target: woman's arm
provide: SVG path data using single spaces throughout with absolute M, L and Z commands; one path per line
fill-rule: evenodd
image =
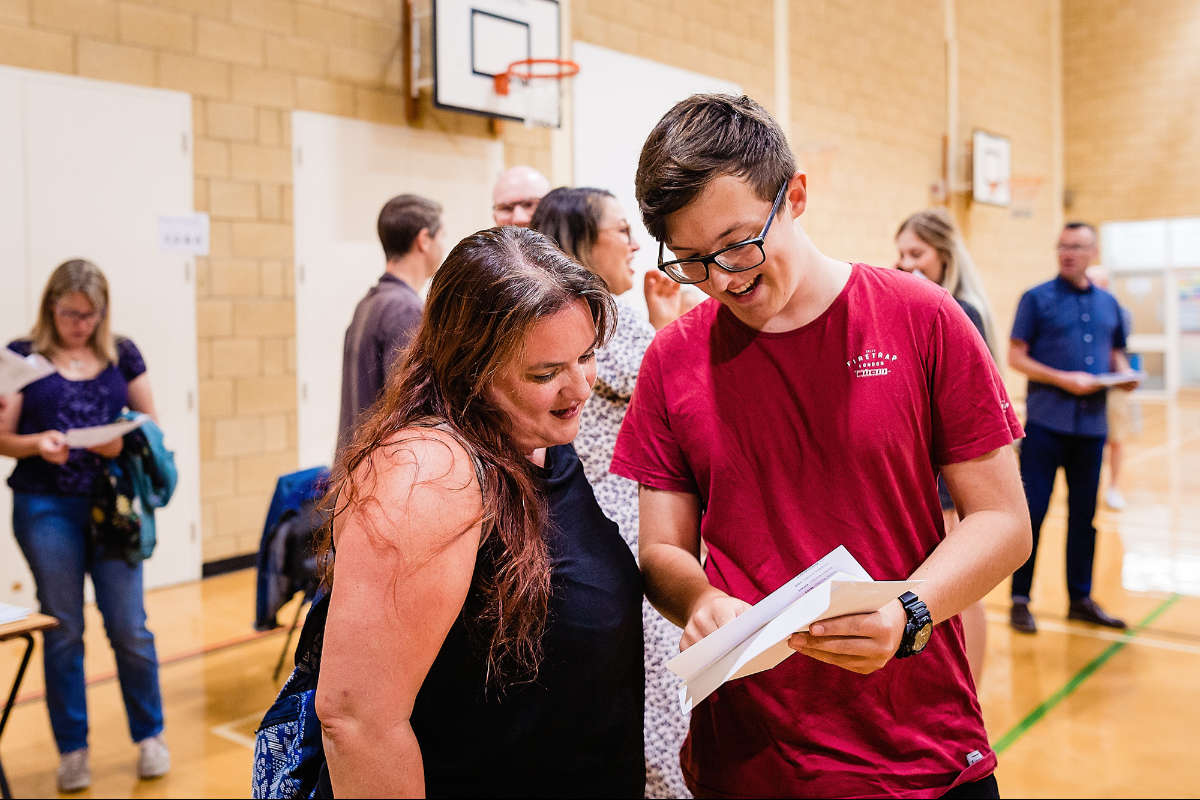
M 128 383 L 128 405 L 131 410 L 146 414 L 157 423 L 158 421 L 151 386 L 147 373 L 144 372 Z
M 150 382 L 147 374 L 143 372 L 128 383 L 128 405 L 131 410 L 146 414 L 156 422 L 158 422 Z M 123 437 L 118 437 L 108 442 L 88 449 L 92 452 L 105 458 L 116 458 L 123 450 Z
M 419 797 L 424 795 L 423 760 L 409 720 L 417 694 L 463 604 L 471 584 L 480 537 L 481 498 L 471 461 L 460 445 L 446 434 L 433 431 L 407 432 L 415 439 L 379 450 L 371 459 L 376 474 L 364 480 L 372 495 L 337 526 L 334 588 L 325 633 L 316 703 L 331 780 L 336 797 Z
M 0 455 L 16 458 L 39 456 L 51 463 L 64 464 L 69 456 L 64 433 L 57 431 L 45 431 L 40 433 L 21 435 L 16 432 L 23 403 L 23 395 L 18 393 L 4 396 L 4 401 L 0 406 Z

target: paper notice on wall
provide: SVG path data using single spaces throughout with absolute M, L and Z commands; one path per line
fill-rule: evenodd
M 203 212 L 183 215 L 160 215 L 158 219 L 159 246 L 161 251 L 186 253 L 196 255 L 207 255 L 209 251 L 209 216 Z
M 6 348 L 0 348 L 0 395 L 16 393 L 29 384 L 55 372 L 55 367 L 43 357 L 34 353 L 27 357 L 23 357 Z
M 94 447 L 108 443 L 141 426 L 147 418 L 143 415 L 135 419 L 98 426 L 72 429 L 68 430 L 65 435 L 68 447 L 75 449 Z

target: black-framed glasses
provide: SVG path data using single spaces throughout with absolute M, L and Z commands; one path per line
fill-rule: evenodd
M 71 309 L 64 309 L 54 308 L 54 315 L 68 322 L 77 323 L 86 323 L 88 324 L 96 322 L 102 317 L 104 311 L 98 310 L 94 310 L 90 312 L 81 312 Z
M 664 243 L 660 241 L 657 267 L 679 284 L 699 284 L 708 279 L 710 265 L 715 264 L 727 272 L 742 272 L 761 265 L 765 260 L 764 240 L 784 198 L 790 180 L 785 180 L 776 195 L 769 215 L 760 233 L 754 237 L 725 247 L 706 255 L 663 262 Z

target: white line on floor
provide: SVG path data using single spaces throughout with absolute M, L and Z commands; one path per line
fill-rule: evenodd
M 254 738 L 242 733 L 247 722 L 253 721 L 257 722 L 261 717 L 261 712 L 256 712 L 209 729 L 212 733 L 231 742 L 244 746 L 248 749 L 253 750 L 255 746 Z
M 1052 620 L 1037 620 L 1038 630 L 1048 631 L 1111 641 L 1123 641 L 1126 637 L 1126 633 L 1101 629 L 1087 629 Z M 1128 644 L 1145 646 L 1194 654 L 1200 654 L 1200 645 L 1148 637 L 1143 634 L 1128 639 Z M 987 612 L 988 622 L 1007 625 L 1009 621 L 1007 613 Z

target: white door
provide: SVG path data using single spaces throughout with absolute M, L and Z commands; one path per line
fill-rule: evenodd
M 25 206 L 24 199 L 24 166 L 21 156 L 24 145 L 24 129 L 21 123 L 23 98 L 22 85 L 15 71 L 0 70 L 0 136 L 0 287 L 0 326 L 1 346 L 27 331 L 32 318 L 32 308 L 27 287 Z M 11 532 L 11 493 L 6 486 L 0 486 L 0 599 L 31 607 L 35 591 L 30 573 Z M 15 465 L 14 460 L 0 456 L 0 480 L 6 480 Z
M 28 330 L 47 276 L 62 261 L 79 256 L 95 262 L 109 278 L 113 330 L 134 340 L 146 361 L 160 421 L 179 468 L 179 483 L 170 504 L 156 515 L 158 546 L 146 569 L 146 585 L 151 587 L 199 578 L 201 567 L 198 422 L 195 400 L 197 377 L 194 265 L 191 257 L 159 250 L 158 216 L 188 213 L 192 207 L 191 103 L 189 95 L 55 75 L 13 70 L 21 86 L 24 147 L 22 158 L 26 251 L 22 261 L 28 284 L 21 324 L 6 320 L 3 334 L 10 338 Z
M 330 464 L 337 437 L 343 338 L 356 304 L 382 273 L 385 261 L 376 233 L 377 214 L 388 199 L 402 193 L 416 193 L 443 204 L 447 250 L 469 233 L 491 226 L 491 186 L 502 168 L 503 151 L 499 141 L 366 122 L 310 112 L 292 113 L 294 157 L 294 215 L 296 267 L 295 301 L 297 320 L 298 444 L 301 467 Z
M 625 211 L 634 238 L 641 246 L 633 265 L 639 277 L 625 299 L 645 314 L 645 303 L 640 276 L 647 270 L 656 268 L 657 247 L 643 227 L 634 192 L 634 176 L 644 141 L 659 119 L 676 103 L 695 93 L 718 92 L 741 95 L 740 87 L 733 83 L 583 42 L 574 42 L 571 57 L 582 69 L 574 81 L 572 133 L 574 150 L 573 174 L 575 185 L 607 189 L 613 193 Z

